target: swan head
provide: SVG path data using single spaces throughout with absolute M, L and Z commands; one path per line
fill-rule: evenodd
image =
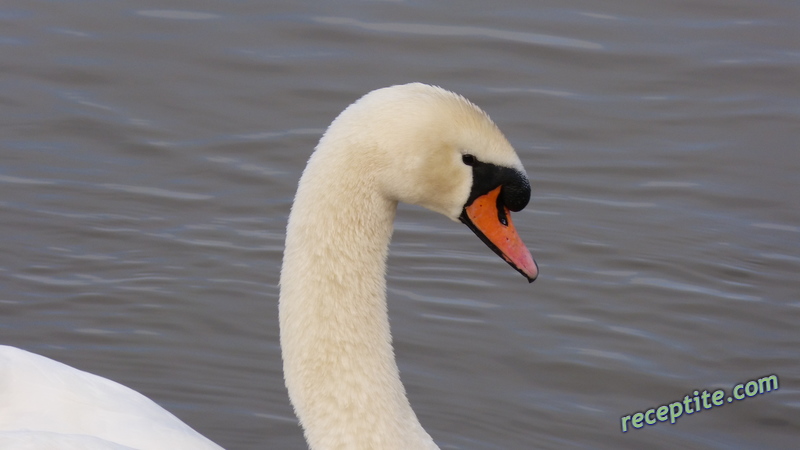
M 531 282 L 538 276 L 538 268 L 529 251 L 520 238 L 512 222 L 510 213 L 522 210 L 528 204 L 531 188 L 524 169 L 514 149 L 488 115 L 464 97 L 438 87 L 416 83 L 383 88 L 370 92 L 344 110 L 325 133 L 313 158 L 324 148 L 334 147 L 350 154 L 344 159 L 350 166 L 342 169 L 353 170 L 352 164 L 358 164 L 361 174 L 372 174 L 369 185 L 376 186 L 383 196 L 394 201 L 419 205 L 466 224 L 483 242 Z

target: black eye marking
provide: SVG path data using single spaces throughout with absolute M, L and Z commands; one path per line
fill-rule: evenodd
M 474 200 L 498 187 L 502 187 L 498 200 L 498 211 L 503 211 L 500 207 L 500 202 L 512 212 L 521 211 L 529 202 L 531 190 L 529 182 L 526 175 L 516 169 L 483 162 L 473 159 L 473 185 L 465 207 L 471 205 Z M 503 217 L 498 217 L 499 221 L 503 223 Z
M 474 156 L 470 154 L 463 154 L 462 159 L 463 163 L 469 166 L 474 166 L 476 161 Z

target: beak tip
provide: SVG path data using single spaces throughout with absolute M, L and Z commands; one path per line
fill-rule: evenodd
M 525 276 L 529 283 L 532 283 L 538 278 L 539 272 L 538 266 L 534 261 L 531 269 L 527 271 L 524 271 L 520 270 L 521 273 Z

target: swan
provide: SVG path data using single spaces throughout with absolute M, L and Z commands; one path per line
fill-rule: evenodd
M 467 225 L 486 244 L 532 283 L 539 270 L 511 221 L 510 211 L 519 211 L 528 204 L 531 188 L 516 152 L 486 113 L 463 97 L 438 87 L 414 83 L 373 90 L 345 109 L 326 130 L 302 174 L 289 218 L 280 284 L 279 317 L 284 374 L 289 396 L 311 450 L 401 450 L 438 448 L 411 408 L 395 362 L 387 311 L 385 274 L 388 249 L 398 202 L 417 204 Z
M 411 409 L 394 359 L 386 305 L 385 280 L 386 260 L 398 201 L 420 205 L 467 225 L 487 245 L 532 283 L 539 269 L 515 229 L 509 213 L 523 209 L 530 199 L 530 186 L 519 158 L 497 127 L 484 112 L 463 97 L 435 86 L 414 83 L 373 90 L 344 110 L 324 133 L 301 177 L 289 219 L 280 281 L 279 322 L 285 384 L 311 450 L 346 449 L 438 449 Z M 117 450 L 132 449 L 222 449 L 140 393 L 115 382 L 14 347 L 0 346 L 0 449 L 46 449 Z

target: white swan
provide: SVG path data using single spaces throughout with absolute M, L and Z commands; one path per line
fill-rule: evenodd
M 538 274 L 536 265 L 515 231 L 509 212 L 524 208 L 531 192 L 522 165 L 507 141 L 486 114 L 465 99 L 442 89 L 418 83 L 372 91 L 342 112 L 323 136 L 301 179 L 287 229 L 286 248 L 281 276 L 280 321 L 285 377 L 290 396 L 311 449 L 362 449 L 401 450 L 438 448 L 422 428 L 408 402 L 393 355 L 385 299 L 385 264 L 397 201 L 416 203 L 467 224 L 484 242 L 532 282 Z M 0 346 L 0 449 L 193 449 L 221 449 L 141 394 L 112 381 L 13 347 Z
M 281 343 L 286 386 L 310 447 L 315 450 L 352 449 L 410 450 L 438 448 L 420 424 L 407 399 L 394 357 L 387 314 L 385 287 L 386 258 L 398 201 L 421 205 L 467 224 L 484 242 L 532 282 L 539 272 L 530 254 L 517 235 L 508 212 L 521 210 L 529 201 L 530 188 L 521 163 L 510 144 L 486 114 L 464 98 L 439 88 L 416 83 L 374 90 L 344 110 L 323 135 L 302 176 L 289 219 L 281 279 L 280 308 Z

